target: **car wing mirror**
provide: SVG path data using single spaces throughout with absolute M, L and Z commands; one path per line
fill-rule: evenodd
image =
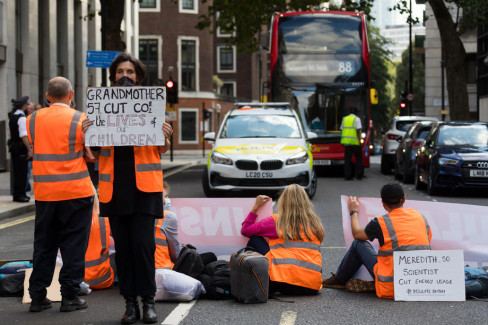
M 316 138 L 318 137 L 317 133 L 308 131 L 305 133 L 307 133 L 307 137 L 310 139 Z
M 397 138 L 396 141 L 400 143 L 403 139 L 403 137 L 401 136 Z
M 203 139 L 207 141 L 215 141 L 215 132 L 209 132 L 205 134 Z

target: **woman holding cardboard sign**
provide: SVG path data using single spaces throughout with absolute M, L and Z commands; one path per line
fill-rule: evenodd
M 264 195 L 259 195 L 256 199 L 254 206 L 242 225 L 241 234 L 251 238 L 248 244 L 269 259 L 270 292 L 280 292 L 284 294 L 316 294 L 322 287 L 322 258 L 320 250 L 320 246 L 324 236 L 324 229 L 319 219 L 313 210 L 312 205 L 305 190 L 297 184 L 293 184 L 285 188 L 278 201 L 278 213 L 256 222 L 258 210 L 271 199 Z M 265 241 L 264 237 L 268 238 L 269 242 Z
M 137 296 L 141 297 L 143 312 L 142 318 L 145 323 L 157 323 L 157 316 L 154 306 L 154 296 L 156 291 L 155 278 L 155 260 L 154 219 L 163 217 L 163 179 L 160 154 L 167 151 L 169 144 L 168 138 L 172 133 L 172 127 L 167 123 L 163 123 L 161 130 L 166 138 L 166 145 L 162 147 L 154 146 L 139 147 L 135 146 L 105 147 L 98 148 L 99 154 L 99 183 L 100 215 L 109 218 L 111 228 L 115 243 L 116 255 L 115 259 L 121 295 L 126 299 L 126 310 L 121 320 L 121 324 L 132 324 L 141 318 Z M 115 58 L 109 69 L 112 86 L 135 86 L 140 85 L 145 76 L 145 67 L 139 60 L 127 53 L 122 53 Z M 87 127 L 92 123 L 86 120 L 83 126 Z

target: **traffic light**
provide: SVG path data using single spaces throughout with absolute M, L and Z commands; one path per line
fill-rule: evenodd
M 210 118 L 211 114 L 211 112 L 207 109 L 203 109 L 203 119 L 206 120 Z
M 406 92 L 402 90 L 401 95 L 399 107 L 400 109 L 400 115 L 408 115 L 407 112 L 407 103 Z
M 175 104 L 178 103 L 178 84 L 177 82 L 173 82 L 172 79 L 171 79 L 166 82 L 166 89 L 167 103 L 171 104 Z

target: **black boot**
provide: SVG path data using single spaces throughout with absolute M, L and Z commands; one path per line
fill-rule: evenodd
M 156 313 L 154 304 L 155 304 L 154 300 L 154 296 L 143 296 L 141 300 L 143 304 L 143 319 L 144 323 L 156 323 L 157 321 L 157 315 Z
M 133 324 L 137 322 L 140 318 L 140 311 L 137 298 L 136 296 L 126 296 L 125 298 L 124 296 L 126 303 L 126 309 L 125 313 L 121 319 L 121 324 Z

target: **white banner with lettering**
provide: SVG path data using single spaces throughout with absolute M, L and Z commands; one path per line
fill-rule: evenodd
M 88 128 L 85 139 L 85 146 L 165 146 L 165 139 L 162 130 L 162 125 L 165 121 L 166 87 L 88 87 L 86 91 L 86 114 L 93 124 Z
M 488 265 L 488 207 L 472 205 L 410 200 L 407 199 L 404 205 L 405 208 L 412 208 L 417 210 L 427 219 L 432 230 L 432 235 L 431 248 L 435 250 L 462 250 L 464 253 L 464 263 L 474 267 L 480 267 Z M 369 221 L 386 213 L 379 198 L 358 198 L 360 204 L 359 215 L 360 226 L 365 227 Z M 350 217 L 347 205 L 347 196 L 343 195 L 341 197 L 343 226 L 344 236 L 347 248 L 349 248 L 354 239 L 351 233 Z M 360 278 L 369 280 L 372 278 L 363 266 L 356 276 Z M 376 239 L 372 243 L 373 247 L 377 250 L 379 245 Z
M 196 247 L 199 253 L 209 252 L 213 252 L 220 258 L 224 258 L 246 245 L 248 238 L 244 237 L 240 234 L 242 223 L 251 210 L 255 202 L 255 198 L 171 198 L 171 211 L 176 214 L 178 222 L 179 240 L 181 244 L 191 244 Z M 258 221 L 273 214 L 272 202 L 270 201 L 258 210 Z

